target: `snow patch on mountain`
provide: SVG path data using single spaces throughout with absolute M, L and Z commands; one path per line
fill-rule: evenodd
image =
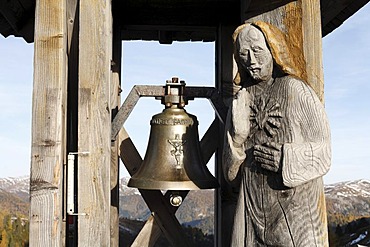
M 341 198 L 352 197 L 350 198 L 357 197 L 370 198 L 370 181 L 365 179 L 360 180 L 341 182 L 333 184 L 325 185 L 325 192 L 326 196 Z M 0 188 L 8 192 L 16 194 L 21 195 L 29 194 L 30 183 L 29 180 L 29 176 L 22 176 L 20 177 L 14 177 L 0 178 Z M 119 189 L 120 195 L 140 195 L 139 189 L 128 187 L 127 185 L 130 178 L 128 177 L 122 177 L 119 182 Z
M 328 185 L 325 186 L 325 193 L 327 196 L 336 197 L 359 197 L 370 198 L 370 181 L 368 180 L 363 179 L 359 180 L 342 182 L 337 183 Z
M 10 193 L 15 194 L 19 196 L 24 199 L 28 199 L 30 185 L 29 180 L 29 176 L 22 176 L 20 177 L 14 177 L 0 178 L 0 189 L 1 189 Z

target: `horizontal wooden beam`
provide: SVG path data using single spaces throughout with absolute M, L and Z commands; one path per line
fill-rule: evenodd
M 28 42 L 32 42 L 34 38 L 34 33 L 35 1 L 23 0 L 11 0 L 13 1 L 5 0 L 0 0 L 0 32 L 6 37 L 9 35 L 22 36 Z
M 240 14 L 250 18 L 277 8 L 293 1 L 291 0 L 279 0 L 275 1 L 267 0 L 244 0 L 241 2 L 238 0 L 226 0 L 220 1 L 216 0 L 188 1 L 171 1 L 171 5 L 166 1 L 146 1 L 142 0 L 138 1 L 133 0 L 125 1 L 116 0 L 112 1 L 114 14 L 114 19 L 123 27 L 122 32 L 122 40 L 160 40 L 160 36 L 161 26 L 190 26 L 195 28 L 203 26 L 207 26 L 215 28 L 220 24 L 227 25 L 237 25 L 241 23 L 241 18 Z M 370 0 L 321 0 L 322 32 L 323 37 L 338 27 L 346 20 L 366 4 Z M 20 36 L 25 38 L 27 42 L 33 42 L 34 12 L 34 0 L 0 0 L 3 2 L 11 2 L 17 5 L 21 2 L 23 7 L 27 10 L 22 17 L 16 16 L 16 21 L 8 22 L 4 16 L 10 16 L 14 15 L 14 11 L 1 7 L 5 15 L 0 14 L 0 33 L 6 37 L 10 35 Z M 214 32 L 208 32 L 176 30 L 170 34 L 172 41 L 215 41 L 216 37 Z M 137 31 L 123 26 L 124 25 L 140 27 Z M 149 25 L 156 26 L 156 29 L 142 29 Z M 243 6 L 241 12 L 239 6 Z
M 344 1 L 341 0 L 320 0 L 321 10 L 322 34 L 323 38 L 325 36 L 340 26 L 346 20 L 353 15 L 361 8 L 369 2 L 369 0 Z

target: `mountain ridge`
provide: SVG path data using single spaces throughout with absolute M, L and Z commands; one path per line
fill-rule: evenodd
M 358 179 L 346 181 L 327 184 L 324 184 L 325 194 L 332 194 L 333 188 L 337 188 L 338 186 L 342 186 L 342 187 L 352 191 L 351 196 L 359 196 L 370 197 L 370 179 Z M 28 174 L 23 176 L 15 177 L 10 177 L 0 178 L 0 188 L 8 192 L 16 194 L 29 193 L 29 178 Z M 125 195 L 140 195 L 139 191 L 136 188 L 128 187 L 127 184 L 130 177 L 122 177 L 119 182 L 119 188 L 120 192 L 125 191 Z M 366 189 L 361 192 L 361 188 L 356 187 L 356 184 L 362 184 Z M 343 194 L 338 194 L 338 196 L 347 196 L 344 192 Z M 359 194 L 359 190 L 362 194 Z
M 357 244 L 370 244 L 370 180 L 364 179 L 341 182 L 325 185 L 326 208 L 327 207 L 330 246 L 357 246 Z M 181 224 L 187 226 L 187 229 L 195 227 L 199 229 L 207 236 L 211 236 L 214 232 L 214 190 L 196 190 L 190 192 L 183 202 L 181 206 L 177 211 L 176 216 Z M 138 190 L 134 188 L 127 187 L 129 177 L 124 177 L 120 179 L 119 187 L 120 203 L 119 214 L 124 225 L 120 224 L 120 231 L 127 233 L 131 231 L 135 233 L 132 237 L 136 235 L 144 221 L 150 216 L 150 212 Z M 29 203 L 29 176 L 23 176 L 17 177 L 0 178 L 0 221 L 8 214 L 14 215 L 28 215 Z M 136 224 L 137 226 L 131 229 L 130 227 Z M 129 222 L 138 222 L 134 224 Z
M 366 179 L 358 179 L 360 180 L 346 181 L 325 185 L 325 193 L 328 216 L 335 224 L 344 224 L 348 219 L 341 216 L 343 215 L 351 215 L 353 220 L 357 219 L 363 216 L 370 216 L 370 180 Z M 199 190 L 190 192 L 177 212 L 176 215 L 181 223 L 187 225 L 196 226 L 205 225 L 200 228 L 208 233 L 213 233 L 208 229 L 213 224 L 214 212 L 214 194 L 213 190 Z M 149 217 L 151 213 L 145 203 L 138 190 L 127 186 L 130 177 L 122 177 L 119 182 L 119 187 L 120 205 L 119 212 L 120 216 L 128 219 L 145 221 Z M 8 192 L 21 198 L 24 202 L 29 203 L 29 176 L 16 177 L 0 178 L 0 189 Z

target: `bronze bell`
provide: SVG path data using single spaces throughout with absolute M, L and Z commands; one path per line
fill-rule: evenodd
M 177 78 L 173 78 L 172 82 L 167 82 L 165 96 L 162 102 L 166 107 L 162 113 L 153 116 L 151 120 L 151 131 L 147 149 L 144 160 L 138 170 L 129 181 L 128 186 L 143 189 L 182 190 L 187 190 L 206 189 L 218 187 L 218 183 L 206 167 L 201 155 L 199 142 L 198 127 L 198 122 L 195 116 L 187 113 L 183 108 L 186 103 L 182 95 L 185 83 L 183 82 L 178 82 Z

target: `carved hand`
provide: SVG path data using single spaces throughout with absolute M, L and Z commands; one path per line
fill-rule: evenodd
M 276 172 L 279 170 L 281 161 L 281 149 L 282 145 L 272 142 L 271 143 L 267 143 L 263 145 L 255 145 L 254 148 L 254 152 L 255 160 L 259 162 L 262 168 L 263 168 L 270 171 Z
M 233 100 L 231 108 L 231 112 L 233 131 L 233 139 L 236 143 L 241 144 L 246 141 L 250 131 L 250 124 L 249 120 L 250 116 L 250 107 L 251 97 L 244 87 L 236 94 Z

